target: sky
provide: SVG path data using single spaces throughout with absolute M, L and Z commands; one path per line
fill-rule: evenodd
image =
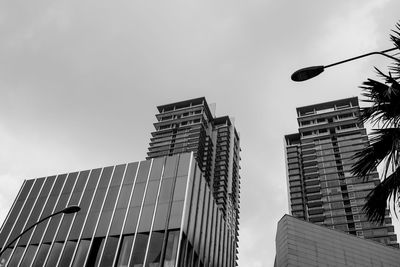
M 291 82 L 290 75 L 297 69 L 312 65 L 325 65 L 364 53 L 392 48 L 389 36 L 399 20 L 400 0 L 278 1 L 258 0 L 236 1 L 165 1 L 41 0 L 33 1 L 7 0 L 0 3 L 0 223 L 4 220 L 24 180 L 56 174 L 142 160 L 145 158 L 158 105 L 204 96 L 209 103 L 216 103 L 216 116 L 233 116 L 241 138 L 241 174 L 242 180 L 239 249 L 239 266 L 273 266 L 275 254 L 275 238 L 277 222 L 288 210 L 283 136 L 297 131 L 295 107 L 360 95 L 360 84 L 368 78 L 377 78 L 374 66 L 386 71 L 389 60 L 378 55 L 328 69 L 315 79 L 300 83 Z

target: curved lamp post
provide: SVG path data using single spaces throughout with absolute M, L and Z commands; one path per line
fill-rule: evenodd
M 8 248 L 19 238 L 24 234 L 37 225 L 46 220 L 52 217 L 62 213 L 67 214 L 75 213 L 81 210 L 79 206 L 69 206 L 64 209 L 54 213 L 40 220 L 32 225 L 20 234 L 5 246 L 0 252 L 0 256 L 2 255 L 4 251 Z
M 344 60 L 324 66 L 323 65 L 317 66 L 313 66 L 305 68 L 300 69 L 296 71 L 291 75 L 291 79 L 294 81 L 298 82 L 307 80 L 313 78 L 321 73 L 327 68 L 344 63 L 368 56 L 377 54 L 385 56 L 394 60 L 400 62 L 400 60 L 399 59 L 394 57 L 387 54 L 385 53 L 399 49 L 396 47 L 385 50 L 367 53 L 362 55 Z

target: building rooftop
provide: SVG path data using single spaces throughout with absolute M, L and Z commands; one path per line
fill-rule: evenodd
M 315 110 L 320 111 L 318 110 L 323 110 L 335 107 L 339 107 L 348 105 L 350 103 L 354 106 L 359 106 L 358 97 L 352 97 L 350 98 L 346 98 L 327 102 L 310 105 L 305 106 L 296 108 L 296 110 L 298 115 L 302 115 L 306 114 Z

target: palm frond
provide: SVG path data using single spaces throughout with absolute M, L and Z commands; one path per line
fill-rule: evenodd
M 372 79 L 369 79 L 362 84 L 361 88 L 363 91 L 362 95 L 367 98 L 363 102 L 372 103 L 372 106 L 366 107 L 361 109 L 361 114 L 360 119 L 363 123 L 370 121 L 374 125 L 382 122 L 384 128 L 389 126 L 400 127 L 400 84 L 391 75 L 386 75 L 377 70 L 380 75 L 384 78 L 386 83 L 379 82 Z
M 388 202 L 393 198 L 396 202 L 400 187 L 400 166 L 395 171 L 378 185 L 369 193 L 367 197 L 367 201 L 364 206 L 363 210 L 370 221 L 376 222 L 381 224 L 384 222 L 386 210 L 391 208 L 388 206 Z M 395 210 L 395 206 L 393 209 Z
M 371 135 L 372 137 L 369 145 L 362 150 L 356 153 L 353 158 L 357 161 L 353 165 L 351 171 L 354 175 L 367 180 L 368 174 L 372 171 L 376 170 L 377 166 L 384 160 L 386 159 L 387 163 L 386 169 L 387 171 L 389 167 L 389 163 L 393 166 L 397 166 L 399 163 L 400 133 L 400 128 L 386 128 L 382 129 L 376 129 Z
M 361 87 L 363 91 L 362 95 L 366 98 L 365 102 L 371 106 L 361 109 L 360 121 L 363 123 L 368 121 L 382 129 L 374 130 L 369 145 L 355 155 L 356 162 L 352 167 L 352 173 L 357 176 L 361 177 L 365 180 L 368 179 L 368 175 L 371 171 L 375 171 L 377 166 L 383 162 L 385 163 L 383 176 L 384 180 L 368 194 L 366 202 L 363 209 L 370 221 L 374 221 L 379 223 L 383 223 L 385 218 L 385 214 L 388 208 L 388 204 L 392 201 L 395 212 L 395 205 L 400 203 L 400 199 L 399 195 L 400 191 L 400 60 L 393 60 L 389 68 L 389 72 L 386 74 L 376 68 L 375 69 L 382 82 L 370 79 L 364 82 Z M 398 22 L 390 37 L 395 46 L 400 51 L 400 22 Z M 392 56 L 398 59 L 400 54 L 398 51 Z

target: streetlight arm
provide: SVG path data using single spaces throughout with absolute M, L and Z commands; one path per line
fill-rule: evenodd
M 393 48 L 381 51 L 372 52 L 368 53 L 355 57 L 341 61 L 324 66 L 324 68 L 326 68 L 330 67 L 344 63 L 355 60 L 372 55 L 377 54 L 379 54 L 387 57 L 396 61 L 399 61 L 400 63 L 400 59 L 394 57 L 384 53 L 388 52 L 393 51 L 399 48 L 395 47 Z
M 1 256 L 3 252 L 24 234 L 37 225 L 53 216 L 57 215 L 61 213 L 63 213 L 63 211 L 59 211 L 44 218 L 40 220 L 34 224 L 29 227 L 20 234 L 6 245 L 2 251 L 0 252 L 0 256 Z
M 77 206 L 71 206 L 64 209 L 49 215 L 40 220 L 29 227 L 21 233 L 15 238 L 6 245 L 0 252 L 0 257 L 4 252 L 7 248 L 8 248 L 19 238 L 34 227 L 44 221 L 48 219 L 61 213 L 63 213 L 68 214 L 77 212 L 81 209 Z
M 351 61 L 355 60 L 372 55 L 377 54 L 382 55 L 396 61 L 400 63 L 400 59 L 399 59 L 385 53 L 399 49 L 396 47 L 385 50 L 367 53 L 359 56 L 344 60 L 324 66 L 314 66 L 300 69 L 296 71 L 291 75 L 291 79 L 294 81 L 298 82 L 307 80 L 312 78 L 318 75 L 324 71 L 324 69 Z

